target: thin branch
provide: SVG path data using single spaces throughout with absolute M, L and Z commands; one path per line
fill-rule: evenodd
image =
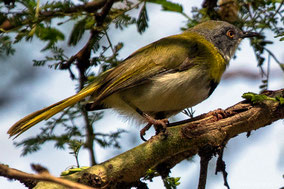
M 78 183 L 74 182 L 64 179 L 56 177 L 53 176 L 48 173 L 48 171 L 43 171 L 37 174 L 32 174 L 20 171 L 16 169 L 10 168 L 6 165 L 0 164 L 0 176 L 2 176 L 11 179 L 15 179 L 23 182 L 28 180 L 41 181 L 47 181 L 53 183 L 59 184 L 69 188 L 76 189 L 93 189 L 95 188 L 91 187 Z
M 277 13 L 279 13 L 280 10 L 284 2 L 284 0 L 282 0 L 279 6 L 271 17 L 274 18 L 275 17 Z
M 60 8 L 60 10 L 51 11 L 47 11 L 39 12 L 39 16 L 36 22 L 39 22 L 56 17 L 59 17 L 66 16 L 66 14 L 73 14 L 78 12 L 81 13 L 85 11 L 85 12 L 92 13 L 98 10 L 104 6 L 107 2 L 107 0 L 97 0 L 95 1 L 91 1 L 87 3 L 80 5 L 75 6 L 67 8 L 65 8 L 63 12 Z M 30 23 L 29 19 L 23 20 L 21 25 L 15 25 L 13 22 L 13 17 L 12 17 L 3 22 L 0 26 L 0 30 L 3 31 L 5 31 L 12 30 L 27 24 Z M 19 14 L 23 15 L 24 14 L 29 14 L 27 13 L 23 12 L 19 13 Z M 14 17 L 20 16 L 16 14 Z
M 116 53 L 113 47 L 112 43 L 106 30 L 104 30 L 104 32 L 108 42 L 113 54 L 115 54 Z
M 90 65 L 89 59 L 90 57 L 91 48 L 93 47 L 94 36 L 96 36 L 100 31 L 101 30 L 105 30 L 104 28 L 98 29 L 99 28 L 102 26 L 105 19 L 110 10 L 111 7 L 115 1 L 113 0 L 107 0 L 101 12 L 96 14 L 96 17 L 95 15 L 97 26 L 96 24 L 96 29 L 92 29 L 90 33 L 92 33 L 91 34 L 88 41 L 84 47 L 78 52 L 74 55 L 67 61 L 63 64 L 61 64 L 60 69 L 70 69 L 71 64 L 77 60 L 78 62 L 77 67 L 79 68 L 80 72 L 85 72 L 85 70 L 87 70 Z M 82 86 L 78 87 L 81 89 L 84 87 Z M 87 65 L 82 65 L 85 64 Z
M 270 50 L 265 47 L 263 47 L 265 51 L 266 50 L 268 52 L 279 65 L 284 63 L 280 62 L 274 54 L 274 53 L 270 51 Z

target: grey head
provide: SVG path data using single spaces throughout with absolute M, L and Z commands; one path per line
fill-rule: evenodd
M 225 59 L 225 60 L 229 62 L 230 58 L 231 59 L 235 52 L 239 44 L 243 38 L 249 37 L 253 37 L 258 35 L 257 33 L 249 32 L 244 32 L 242 31 L 237 27 L 229 23 L 222 21 L 217 21 L 211 20 L 202 23 L 188 30 L 192 32 L 196 32 L 202 35 L 209 41 L 215 45 L 221 54 Z

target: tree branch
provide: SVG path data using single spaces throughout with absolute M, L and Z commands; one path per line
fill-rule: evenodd
M 47 170 L 39 171 L 38 172 L 40 173 L 36 174 L 32 174 L 23 172 L 16 169 L 10 168 L 6 165 L 0 164 L 0 176 L 6 177 L 6 178 L 19 180 L 20 182 L 25 184 L 25 186 L 29 188 L 33 188 L 36 185 L 37 181 L 48 181 L 50 186 L 51 185 L 55 183 L 66 187 L 74 189 L 93 189 L 95 188 L 91 187 L 81 184 L 64 179 L 52 176 Z M 32 167 L 38 166 L 39 165 L 32 165 Z
M 171 124 L 168 130 L 168 137 L 164 140 L 164 136 L 156 135 L 146 142 L 130 150 L 100 164 L 92 167 L 81 172 L 62 177 L 75 181 L 85 175 L 93 175 L 100 178 L 100 187 L 105 186 L 113 188 L 117 188 L 123 184 L 129 184 L 137 181 L 144 176 L 148 169 L 153 168 L 162 163 L 170 169 L 183 160 L 204 151 L 210 146 L 214 149 L 221 148 L 232 138 L 242 133 L 252 131 L 271 124 L 273 122 L 284 118 L 284 106 L 277 101 L 271 100 L 264 100 L 258 103 L 251 103 L 248 99 L 224 110 L 224 115 L 220 117 L 220 109 L 191 119 Z M 284 89 L 276 91 L 266 91 L 265 95 L 272 97 L 279 96 L 284 97 Z M 51 188 L 49 183 L 45 182 L 39 182 L 35 188 Z M 52 184 L 52 188 L 63 188 L 60 186 L 56 187 Z M 95 188 L 99 185 L 93 185 Z
M 91 1 L 87 3 L 79 5 L 66 8 L 64 10 L 58 9 L 59 10 L 43 11 L 39 12 L 38 18 L 37 22 L 40 22 L 44 20 L 50 19 L 56 17 L 62 17 L 67 15 L 65 14 L 71 14 L 85 12 L 92 13 L 102 8 L 106 3 L 107 5 L 107 0 L 98 0 L 94 1 Z M 12 30 L 22 26 L 26 24 L 28 24 L 29 20 L 23 20 L 21 23 L 21 25 L 16 24 L 15 25 L 13 17 L 4 21 L 0 26 L 0 30 L 5 31 Z M 14 17 L 21 15 L 24 15 L 29 13 L 21 12 L 19 15 L 15 14 Z

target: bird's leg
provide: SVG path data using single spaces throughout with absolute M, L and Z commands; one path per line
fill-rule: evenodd
M 138 108 L 136 108 L 136 111 L 148 121 L 148 123 L 144 128 L 140 130 L 140 136 L 143 141 L 147 141 L 144 137 L 146 131 L 150 129 L 152 125 L 154 126 L 156 133 L 156 135 L 160 133 L 163 133 L 163 135 L 167 136 L 167 129 L 168 119 L 156 119 L 145 113 Z
M 145 113 L 140 109 L 133 104 L 123 96 L 121 96 L 121 98 L 128 106 L 132 108 L 139 114 L 146 119 L 148 123 L 145 127 L 140 130 L 140 136 L 143 141 L 147 141 L 144 137 L 146 131 L 150 129 L 152 125 L 154 126 L 156 133 L 156 135 L 160 133 L 161 133 L 166 136 L 167 136 L 167 129 L 168 119 L 163 119 L 163 114 L 159 115 L 158 115 L 154 118 L 151 116 Z

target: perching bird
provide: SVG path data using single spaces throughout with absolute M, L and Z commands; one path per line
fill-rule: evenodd
M 92 83 L 83 89 L 77 94 L 31 114 L 20 120 L 11 127 L 8 132 L 12 136 L 21 134 L 34 125 L 41 121 L 49 118 L 66 108 L 75 104 L 88 96 L 90 102 L 88 109 L 95 110 L 106 108 L 113 108 L 126 115 L 148 125 L 142 129 L 140 134 L 142 139 L 145 132 L 152 124 L 157 126 L 160 125 L 165 130 L 167 118 L 180 112 L 184 109 L 195 105 L 201 102 L 210 96 L 220 81 L 222 75 L 239 44 L 243 38 L 256 36 L 256 33 L 247 32 L 243 32 L 235 26 L 223 21 L 207 21 L 187 30 L 181 34 L 163 38 L 144 47 L 138 50 L 132 54 L 116 67 L 103 73 Z

